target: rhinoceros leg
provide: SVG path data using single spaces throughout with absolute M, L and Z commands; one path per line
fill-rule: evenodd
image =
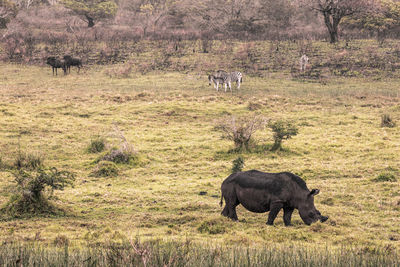
M 283 204 L 280 202 L 274 202 L 276 203 L 272 203 L 270 207 L 270 210 L 267 223 L 269 225 L 273 225 L 273 223 L 279 212 L 283 207 Z
M 294 208 L 290 208 L 286 207 L 284 209 L 284 213 L 283 218 L 285 226 L 290 226 L 291 224 L 291 217 L 294 210 Z
M 240 203 L 236 202 L 226 202 L 226 204 L 222 212 L 220 213 L 224 216 L 231 218 L 233 220 L 237 221 L 238 219 L 236 212 L 236 206 Z

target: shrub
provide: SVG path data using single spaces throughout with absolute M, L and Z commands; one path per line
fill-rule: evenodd
M 208 220 L 210 221 L 205 221 L 200 224 L 197 228 L 200 233 L 217 234 L 221 234 L 226 232 L 226 230 L 225 226 L 221 224 L 218 220 Z
M 381 117 L 381 127 L 387 127 L 391 128 L 395 127 L 396 124 L 395 123 L 389 114 L 383 114 Z
M 102 152 L 105 148 L 105 142 L 106 142 L 104 138 L 102 137 L 97 137 L 93 139 L 92 139 L 87 149 L 89 153 L 97 153 Z
M 91 174 L 92 176 L 101 177 L 110 177 L 117 176 L 118 174 L 118 168 L 116 164 L 112 162 L 108 161 L 102 161 L 100 162 L 99 162 L 95 169 Z
M 232 173 L 236 173 L 242 171 L 242 170 L 244 166 L 244 160 L 242 156 L 239 156 L 239 157 L 235 159 L 232 163 L 233 163 L 232 169 Z
M 72 185 L 75 178 L 71 172 L 65 171 L 59 171 L 55 168 L 51 168 L 47 170 L 43 169 L 39 169 L 29 172 L 22 170 L 13 173 L 17 187 L 17 193 L 12 196 L 10 200 L 3 209 L 4 212 L 14 217 L 42 215 L 51 214 L 55 214 L 58 209 L 48 201 L 48 198 L 45 193 L 46 190 L 52 194 L 54 190 L 63 190 L 65 186 Z
M 285 140 L 289 139 L 293 136 L 297 135 L 298 131 L 297 127 L 290 122 L 279 120 L 277 121 L 272 123 L 269 126 L 273 132 L 274 143 L 271 149 L 273 151 L 280 150 L 282 146 L 282 141 Z
M 238 151 L 245 150 L 249 151 L 253 142 L 252 135 L 258 130 L 265 127 L 266 119 L 261 117 L 253 116 L 241 116 L 243 117 L 229 116 L 231 117 L 226 117 L 221 120 L 217 122 L 215 129 L 223 132 L 223 138 L 234 141 L 235 149 Z
M 34 170 L 43 167 L 44 160 L 42 156 L 38 154 L 34 154 L 22 152 L 19 152 L 13 164 L 13 167 L 17 169 L 25 169 Z
M 397 180 L 397 179 L 394 174 L 390 173 L 380 173 L 376 178 L 372 179 L 372 181 L 377 182 L 396 182 Z
M 102 157 L 101 160 L 110 161 L 119 164 L 119 163 L 136 165 L 139 163 L 139 159 L 137 153 L 137 152 L 134 147 L 130 142 L 128 142 L 122 131 L 118 129 L 118 128 L 115 124 L 114 127 L 114 132 L 111 136 L 118 140 L 119 144 L 115 146 Z

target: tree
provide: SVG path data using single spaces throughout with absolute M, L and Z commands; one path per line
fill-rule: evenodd
M 7 25 L 11 18 L 15 17 L 17 14 L 18 10 L 17 6 L 14 2 L 7 0 L 0 0 L 0 29 L 8 28 L 7 27 Z
M 269 126 L 273 132 L 274 144 L 271 149 L 271 151 L 273 151 L 280 150 L 282 146 L 282 141 L 285 140 L 289 139 L 293 136 L 297 135 L 298 131 L 297 127 L 293 124 L 291 122 L 281 121 L 283 120 L 279 120 L 275 122 L 270 124 Z
M 340 23 L 343 18 L 367 11 L 371 6 L 372 0 L 301 0 L 300 2 L 301 4 L 319 12 L 319 13 L 323 15 L 325 25 L 329 33 L 331 43 L 335 43 L 338 42 L 338 28 Z
M 95 25 L 95 21 L 101 19 L 114 17 L 117 11 L 118 7 L 116 3 L 112 0 L 61 0 L 61 3 L 67 8 L 71 10 L 78 15 L 85 17 L 89 27 L 93 27 Z
M 389 33 L 394 32 L 399 32 L 400 26 L 400 1 L 385 0 L 377 1 L 377 5 L 374 9 L 370 9 L 368 13 L 359 14 L 350 17 L 344 20 L 344 24 L 348 27 L 352 28 L 356 28 L 376 33 L 378 40 L 383 40 Z
M 169 13 L 172 7 L 175 6 L 177 1 L 169 0 L 138 0 L 134 1 L 126 1 L 123 7 L 131 12 L 131 16 L 135 17 L 137 26 L 138 24 L 143 32 L 143 37 L 147 36 L 149 31 L 154 32 L 157 26 L 161 24 L 169 17 Z

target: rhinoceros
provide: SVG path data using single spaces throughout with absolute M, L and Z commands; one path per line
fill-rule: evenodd
M 225 199 L 225 206 L 221 214 L 234 220 L 237 221 L 236 207 L 241 204 L 249 211 L 260 213 L 269 212 L 267 224 L 272 226 L 279 211 L 283 208 L 284 212 L 283 216 L 284 224 L 287 226 L 291 225 L 291 217 L 294 209 L 298 209 L 301 219 L 308 225 L 319 220 L 323 222 L 329 218 L 321 215 L 314 205 L 314 196 L 320 193 L 318 189 L 309 190 L 304 180 L 298 176 L 288 172 L 274 173 L 267 173 L 255 170 L 249 171 L 239 172 L 232 174 L 224 180 L 221 186 L 221 199 L 220 204 L 222 208 L 223 198 Z

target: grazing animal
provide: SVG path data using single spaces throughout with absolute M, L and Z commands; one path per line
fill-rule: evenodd
M 221 214 L 234 220 L 237 221 L 236 206 L 241 204 L 249 211 L 260 213 L 269 212 L 267 224 L 272 225 L 277 215 L 282 208 L 284 210 L 283 219 L 286 226 L 291 225 L 291 217 L 294 209 L 298 209 L 301 219 L 308 225 L 319 220 L 323 222 L 329 218 L 321 215 L 314 205 L 314 196 L 320 193 L 318 189 L 309 190 L 303 179 L 289 172 L 275 173 L 267 173 L 255 170 L 249 171 L 239 172 L 232 174 L 224 180 L 221 186 L 221 200 L 220 205 L 222 206 L 224 197 L 225 201 L 225 206 Z
M 228 75 L 224 77 L 225 93 L 227 89 L 227 84 L 229 87 L 230 91 L 232 91 L 231 87 L 231 83 L 234 82 L 236 82 L 237 86 L 237 89 L 240 89 L 240 86 L 242 82 L 242 73 L 237 71 L 235 71 L 228 74 Z
M 308 56 L 304 54 L 303 54 L 300 59 L 300 71 L 304 71 L 303 72 L 306 70 L 309 60 Z
M 58 68 L 62 68 L 64 72 L 64 76 L 66 73 L 66 66 L 65 62 L 58 59 L 58 58 L 51 56 L 53 57 L 48 57 L 46 63 L 52 67 L 53 74 L 54 76 L 54 70 L 57 76 L 57 70 Z
M 215 89 L 218 91 L 219 84 L 224 84 L 225 89 L 225 93 L 227 90 L 227 86 L 229 86 L 230 91 L 232 91 L 231 86 L 232 81 L 237 83 L 237 88 L 240 89 L 240 85 L 242 81 L 242 73 L 237 71 L 232 72 L 228 73 L 222 70 L 218 70 L 217 72 L 212 75 L 208 75 L 209 80 L 209 84 L 210 86 L 213 81 Z
M 214 87 L 218 92 L 219 88 L 219 84 L 223 84 L 224 80 L 223 76 L 224 77 L 225 77 L 229 74 L 226 71 L 222 70 L 218 70 L 213 74 L 208 76 L 209 84 L 210 86 L 213 82 L 214 86 Z
M 71 66 L 77 66 L 78 70 L 78 74 L 79 73 L 81 66 L 82 68 L 82 63 L 80 59 L 71 57 L 70 55 L 65 55 L 64 58 L 67 70 L 70 74 L 70 70 Z

